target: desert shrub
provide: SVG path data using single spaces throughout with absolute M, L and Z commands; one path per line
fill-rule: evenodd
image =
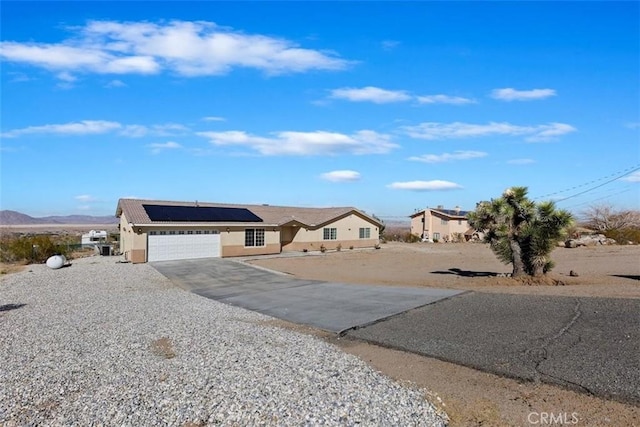
M 68 250 L 66 244 L 60 244 L 56 242 L 49 235 L 39 235 L 35 236 L 22 236 L 18 237 L 10 236 L 3 237 L 0 243 L 0 260 L 3 262 L 15 262 L 28 261 L 38 263 L 46 261 L 51 256 L 56 254 L 67 255 Z
M 608 230 L 604 233 L 606 237 L 614 239 L 617 243 L 622 245 L 629 244 L 640 244 L 640 228 L 636 227 L 626 227 L 628 228 L 612 229 Z

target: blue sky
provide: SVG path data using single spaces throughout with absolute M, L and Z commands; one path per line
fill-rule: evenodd
M 406 217 L 419 208 L 441 205 L 472 210 L 478 201 L 498 197 L 507 186 L 526 185 L 532 198 L 558 200 L 558 206 L 577 213 L 594 204 L 608 203 L 620 208 L 640 209 L 640 3 L 636 2 L 37 2 L 1 2 L 1 207 L 37 216 L 60 214 L 111 215 L 120 197 L 305 206 L 354 206 L 387 219 Z

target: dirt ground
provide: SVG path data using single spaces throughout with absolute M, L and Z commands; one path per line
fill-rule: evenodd
M 599 246 L 570 249 L 558 248 L 551 255 L 556 264 L 551 276 L 565 283 L 561 286 L 539 285 L 523 285 L 498 274 L 510 272 L 510 266 L 501 264 L 485 244 L 465 244 L 389 243 L 381 245 L 381 250 L 348 250 L 298 257 L 279 257 L 250 261 L 256 265 L 289 273 L 299 278 L 367 284 L 453 288 L 485 292 L 594 297 L 640 298 L 640 246 Z M 377 346 L 299 326 L 289 325 L 280 322 L 283 326 L 320 336 L 366 361 L 376 369 L 391 377 L 430 390 L 429 400 L 441 407 L 450 417 L 452 426 L 515 426 L 538 425 L 617 426 L 640 426 L 640 407 L 602 399 L 549 385 L 517 381 L 431 358 Z M 578 276 L 569 276 L 571 270 Z

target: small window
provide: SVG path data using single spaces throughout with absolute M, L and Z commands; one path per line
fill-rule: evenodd
M 189 230 L 188 229 L 187 234 L 192 235 L 193 234 L 193 230 Z
M 157 235 L 157 232 L 155 231 L 150 231 L 149 234 L 152 235 Z
M 324 228 L 323 231 L 323 239 L 326 240 L 336 240 L 337 238 L 337 228 Z
M 159 234 L 161 235 L 165 235 L 168 233 L 165 231 L 160 231 Z
M 359 231 L 359 238 L 362 239 L 369 239 L 371 230 L 370 228 L 360 228 Z
M 179 231 L 178 232 L 179 235 L 184 235 L 185 233 L 185 231 L 183 230 L 181 230 Z
M 210 230 L 204 230 L 204 234 L 210 234 Z
M 446 219 L 441 219 L 441 225 L 446 225 L 448 224 L 448 220 Z
M 265 229 L 245 229 L 245 247 L 261 247 L 265 246 Z
M 194 233 L 197 234 L 202 234 L 202 231 L 200 230 L 198 230 Z
M 172 230 L 173 231 L 169 231 L 169 235 L 175 235 L 176 233 L 176 231 Z

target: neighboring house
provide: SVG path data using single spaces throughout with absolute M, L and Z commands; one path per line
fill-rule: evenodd
M 248 205 L 190 202 L 161 201 L 133 199 L 119 199 L 115 216 L 120 217 L 120 250 L 127 260 L 136 263 L 156 261 L 212 257 L 226 257 L 269 254 L 275 254 L 285 251 L 319 251 L 323 245 L 326 249 L 374 247 L 379 242 L 379 231 L 382 224 L 376 219 L 353 207 L 322 208 L 309 208 L 260 205 Z
M 92 230 L 88 232 L 90 233 L 83 234 L 81 238 L 81 242 L 82 246 L 93 246 L 107 241 L 107 231 L 101 230 Z
M 416 212 L 410 216 L 411 220 L 411 234 L 419 237 L 425 241 L 455 241 L 457 236 L 464 236 L 465 240 L 469 240 L 473 232 L 470 228 L 466 216 L 470 212 L 460 210 L 459 206 L 453 209 L 444 209 L 441 205 L 436 208 L 429 208 Z

